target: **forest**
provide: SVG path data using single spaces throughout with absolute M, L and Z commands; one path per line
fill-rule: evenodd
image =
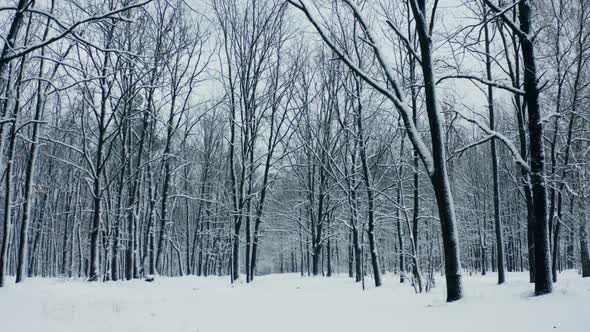
M 437 299 L 461 303 L 475 281 L 511 285 L 533 297 L 549 294 L 572 282 L 584 289 L 586 308 L 589 298 L 590 250 L 588 237 L 590 196 L 590 2 L 584 0 L 64 0 L 2 0 L 0 10 L 0 303 L 6 288 L 16 289 L 56 278 L 67 283 L 137 285 L 136 280 L 156 288 L 181 276 L 243 288 L 280 280 L 316 282 L 375 290 L 382 286 L 403 287 L 415 294 L 435 292 Z

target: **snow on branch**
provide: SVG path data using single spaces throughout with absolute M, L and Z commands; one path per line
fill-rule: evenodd
M 357 6 L 348 0 L 344 0 L 346 4 L 350 7 L 366 35 L 369 43 L 373 49 L 378 60 L 385 73 L 387 79 L 393 87 L 394 94 L 385 86 L 373 78 L 367 73 L 359 67 L 341 50 L 336 45 L 329 37 L 329 33 L 320 25 L 319 21 L 310 11 L 304 0 L 288 0 L 289 3 L 303 12 L 326 44 L 354 73 L 360 77 L 372 87 L 393 102 L 403 120 L 409 138 L 416 149 L 429 175 L 432 175 L 434 168 L 432 157 L 430 152 L 421 138 L 412 120 L 411 111 L 406 102 L 399 84 L 395 78 L 389 65 L 387 65 L 380 46 L 373 37 Z
M 463 114 L 459 111 L 455 109 L 454 112 L 455 112 L 464 119 L 480 128 L 482 131 L 488 135 L 487 140 L 492 138 L 496 138 L 502 142 L 508 149 L 512 155 L 516 163 L 523 169 L 527 172 L 530 172 L 530 167 L 528 163 L 523 159 L 518 150 L 511 140 L 502 134 L 496 131 L 492 130 L 486 125 L 480 121 L 474 118 L 469 117 Z M 483 140 L 478 141 L 478 142 L 471 144 L 463 149 L 464 150 L 475 146 L 483 143 L 485 141 Z
M 460 155 L 467 150 L 477 146 L 483 144 L 487 142 L 495 137 L 494 135 L 487 135 L 481 139 L 468 145 L 454 151 L 455 154 L 459 154 Z M 453 157 L 449 158 L 450 159 Z
M 74 30 L 80 26 L 85 24 L 103 20 L 103 19 L 111 17 L 134 8 L 142 7 L 151 2 L 153 0 L 149 0 L 135 4 L 127 6 L 107 12 L 103 14 L 92 16 L 76 22 L 65 29 L 62 33 L 43 41 L 11 54 L 0 58 L 0 66 L 14 59 L 21 57 L 38 49 L 46 46 L 64 38 L 65 37 L 71 34 L 75 34 Z M 52 18 L 53 21 L 60 22 L 56 18 Z M 44 13 L 45 16 L 51 16 L 47 13 Z M 77 36 L 78 39 L 81 39 Z
M 476 76 L 470 75 L 449 75 L 440 78 L 437 82 L 437 85 L 443 81 L 450 79 L 466 79 L 472 81 L 476 81 L 486 85 L 506 90 L 515 94 L 521 95 L 525 95 L 525 91 L 502 83 L 498 81 L 492 81 L 481 78 Z
M 502 9 L 498 7 L 493 3 L 489 0 L 483 0 L 486 5 L 499 17 L 521 38 L 529 39 L 529 36 L 520 29 L 517 24 L 506 16 L 505 13 L 511 9 L 518 4 L 521 0 L 516 1 L 515 3 Z
M 403 35 L 395 25 L 389 20 L 387 20 L 386 23 L 396 34 L 403 42 L 406 47 L 406 48 L 419 63 L 422 64 L 421 58 L 418 55 L 413 48 L 410 42 L 407 37 Z

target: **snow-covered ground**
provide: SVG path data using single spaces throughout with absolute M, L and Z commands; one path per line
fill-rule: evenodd
M 572 270 L 561 274 L 554 293 L 544 297 L 533 297 L 526 273 L 508 273 L 508 285 L 500 286 L 495 285 L 495 275 L 465 277 L 466 298 L 450 305 L 444 302 L 444 284 L 441 278 L 435 291 L 417 296 L 408 285 L 400 285 L 395 274 L 387 275 L 381 288 L 362 291 L 360 286 L 344 276 L 329 278 L 303 278 L 293 274 L 258 277 L 253 284 L 229 285 L 228 278 L 161 278 L 151 283 L 140 280 L 129 282 L 88 283 L 80 280 L 32 279 L 21 285 L 12 285 L 0 290 L 0 331 L 13 332 L 91 332 L 95 331 L 180 332 L 277 332 L 300 331 L 312 332 L 411 331 L 492 331 L 497 332 L 590 331 L 590 278 L 583 279 Z

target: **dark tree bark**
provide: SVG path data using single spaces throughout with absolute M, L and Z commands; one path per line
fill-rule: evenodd
M 492 137 L 490 144 L 492 167 L 493 191 L 494 220 L 496 240 L 497 260 L 498 284 L 503 284 L 505 281 L 504 256 L 504 242 L 502 232 L 502 225 L 500 213 L 500 194 L 498 168 L 498 159 L 496 145 L 496 139 Z M 484 28 L 486 59 L 486 77 L 488 81 L 493 81 L 491 52 L 490 48 L 491 40 L 489 29 L 489 25 L 485 24 Z M 490 130 L 495 131 L 495 121 L 494 102 L 493 87 L 488 84 L 487 96 L 489 115 L 489 124 Z
M 530 171 L 529 176 L 532 198 L 532 216 L 534 240 L 535 294 L 540 295 L 551 293 L 553 289 L 551 274 L 551 260 L 547 208 L 548 203 L 545 174 L 544 132 L 539 103 L 539 90 L 537 72 L 537 67 L 532 26 L 532 15 L 533 9 L 531 0 L 526 0 L 518 3 L 518 15 L 519 21 L 518 25 L 501 13 L 500 16 L 518 37 L 521 45 L 522 58 L 524 69 L 524 83 L 525 98 L 528 116 L 528 120 L 530 155 Z M 488 0 L 484 1 L 495 12 L 502 11 Z
M 0 251 L 0 287 L 6 286 L 6 277 L 9 257 L 10 237 L 12 231 L 13 197 L 14 193 L 13 182 L 14 157 L 15 153 L 17 136 L 17 125 L 16 121 L 21 107 L 21 86 L 25 64 L 25 58 L 23 58 L 19 67 L 15 87 L 16 92 L 12 116 L 14 119 L 11 124 L 9 132 L 9 142 L 6 153 L 5 186 L 4 211 L 3 214 L 4 219 L 3 230 L 2 245 Z M 27 28 L 27 34 L 30 24 Z
M 362 116 L 362 104 L 360 101 L 361 92 L 360 83 L 357 79 L 356 84 L 356 90 L 359 97 L 356 113 L 357 134 L 358 140 L 359 152 L 363 177 L 367 197 L 368 211 L 368 221 L 367 236 L 369 244 L 369 248 L 375 286 L 378 287 L 382 285 L 381 274 L 377 252 L 375 237 L 374 202 L 374 198 L 373 185 L 367 159 L 364 134 Z
M 426 20 L 426 0 L 418 0 L 417 5 L 412 1 L 412 9 L 416 23 L 420 49 L 422 74 L 423 74 L 427 113 L 430 127 L 433 162 L 434 167 L 431 179 L 436 198 L 441 225 L 445 262 L 445 275 L 447 287 L 447 301 L 451 302 L 463 298 L 459 247 L 454 204 L 448 177 L 444 144 L 444 131 L 436 93 L 436 82 L 434 78 L 434 69 L 432 63 L 432 41 Z
M 14 16 L 12 19 L 8 33 L 4 38 L 4 46 L 0 55 L 0 89 L 5 89 L 4 92 L 7 91 L 7 85 L 6 85 L 9 80 L 6 79 L 5 76 L 9 60 L 5 60 L 15 47 L 19 32 L 22 26 L 24 20 L 25 12 L 32 2 L 28 0 L 19 0 L 16 9 Z
M 540 295 L 551 293 L 553 288 L 551 278 L 547 212 L 547 193 L 544 172 L 545 162 L 543 126 L 541 119 L 539 103 L 539 93 L 534 45 L 529 37 L 521 36 L 521 44 L 524 68 L 524 87 L 526 94 L 526 98 L 529 122 L 529 140 L 531 156 L 531 170 L 530 177 L 533 200 L 533 213 L 535 225 L 534 237 L 535 241 L 535 294 Z M 520 27 L 523 33 L 529 36 L 531 32 L 531 20 L 532 10 L 530 1 L 519 2 Z
M 583 278 L 590 277 L 590 252 L 588 236 L 588 225 L 587 216 L 585 203 L 584 199 L 588 198 L 584 195 L 582 195 L 579 201 L 581 213 L 581 217 L 578 223 L 579 231 L 580 256 L 582 275 Z
M 36 97 L 37 98 L 35 107 L 33 128 L 33 132 L 31 138 L 31 143 L 25 179 L 25 185 L 22 222 L 20 232 L 20 237 L 18 251 L 18 255 L 16 279 L 16 283 L 24 281 L 26 274 L 26 265 L 28 253 L 28 231 L 31 212 L 32 195 L 34 178 L 35 166 L 37 157 L 39 129 L 45 101 L 45 91 L 43 81 L 39 80 L 37 84 Z M 45 49 L 41 48 L 41 58 L 39 68 L 39 77 L 43 77 L 44 73 L 44 61 Z M 48 33 L 50 24 L 48 19 L 44 34 L 44 40 Z

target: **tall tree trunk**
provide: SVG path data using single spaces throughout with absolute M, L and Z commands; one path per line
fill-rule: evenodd
M 426 8 L 425 0 L 418 0 L 417 5 L 412 1 L 412 9 L 416 23 L 419 42 L 427 112 L 430 128 L 432 145 L 433 169 L 431 180 L 435 194 L 441 226 L 444 254 L 445 274 L 447 289 L 447 301 L 450 302 L 461 299 L 463 295 L 458 236 L 456 225 L 455 210 L 448 176 L 444 144 L 444 131 L 436 93 L 436 82 L 434 78 L 432 59 L 432 41 L 425 18 Z
M 7 113 L 8 101 L 8 93 L 10 85 L 11 70 L 9 68 L 9 61 L 2 60 L 15 48 L 18 35 L 24 21 L 25 11 L 31 3 L 29 0 L 19 0 L 15 13 L 9 28 L 8 33 L 4 39 L 4 45 L 0 54 L 0 97 L 4 97 L 0 105 L 0 112 L 3 119 Z M 5 283 L 5 276 L 8 256 L 10 224 L 10 219 L 4 218 L 2 245 L 0 251 L 0 287 L 3 287 Z M 0 125 L 0 151 L 3 151 L 4 141 L 4 121 Z M 6 199 L 7 201 L 11 189 L 7 186 L 6 191 Z M 11 176 L 8 172 L 8 163 L 6 169 L 7 178 Z M 16 124 L 13 122 L 11 126 L 11 131 Z M 20 103 L 17 98 L 16 104 Z M 23 66 L 24 62 L 20 65 Z
M 405 279 L 405 269 L 404 252 L 403 229 L 402 230 L 401 212 L 401 208 L 398 208 L 397 217 L 398 218 L 397 222 L 397 226 L 399 253 L 399 265 L 400 279 L 400 283 L 404 283 Z M 398 204 L 400 203 L 401 189 L 398 192 Z
M 519 10 L 520 28 L 525 35 L 520 35 L 523 64 L 525 69 L 524 74 L 524 86 L 529 122 L 529 137 L 531 166 L 530 179 L 533 202 L 535 257 L 535 294 L 540 295 L 551 293 L 553 289 L 551 277 L 551 264 L 548 231 L 547 206 L 547 192 L 544 171 L 545 163 L 544 140 L 543 126 L 539 106 L 539 93 L 534 45 L 530 37 L 532 32 L 531 24 L 532 8 L 531 0 L 520 2 L 518 6 Z
M 5 190 L 4 211 L 3 215 L 4 219 L 2 245 L 0 251 L 0 287 L 6 286 L 6 276 L 8 269 L 8 265 L 10 241 L 10 236 L 12 232 L 12 213 L 14 189 L 13 186 L 13 178 L 14 156 L 16 147 L 17 133 L 17 118 L 21 105 L 21 85 L 25 64 L 25 57 L 21 62 L 15 85 L 16 92 L 13 111 L 12 112 L 13 120 L 10 127 L 9 136 L 10 140 L 8 146 L 6 154 L 5 185 Z M 27 34 L 30 24 L 27 28 Z
M 43 109 L 45 101 L 43 80 L 39 80 L 36 93 L 37 97 L 34 116 L 33 131 L 31 139 L 31 144 L 27 166 L 25 181 L 22 223 L 20 231 L 20 238 L 18 250 L 18 255 L 16 279 L 16 283 L 24 281 L 26 274 L 26 269 L 28 242 L 28 232 L 33 192 L 34 173 L 38 147 L 38 140 L 40 121 L 43 113 Z M 43 47 L 41 50 L 41 57 L 39 69 L 39 77 L 43 77 L 44 65 L 43 57 L 45 53 Z M 48 20 L 44 35 L 47 36 L 49 25 Z
M 498 284 L 503 284 L 505 281 L 504 256 L 504 242 L 502 234 L 502 226 L 500 212 L 500 202 L 498 165 L 498 161 L 495 138 L 491 138 L 490 144 L 492 167 L 493 193 L 494 217 L 495 232 L 496 238 Z M 488 81 L 493 81 L 491 52 L 490 47 L 491 41 L 488 24 L 486 23 L 484 27 L 486 59 L 486 77 Z M 489 124 L 490 130 L 495 131 L 495 117 L 494 106 L 493 87 L 488 85 L 487 97 L 489 114 Z
M 368 226 L 367 231 L 372 268 L 375 285 L 377 287 L 382 286 L 381 271 L 379 267 L 379 261 L 377 251 L 375 238 L 374 203 L 374 196 L 371 175 L 369 169 L 366 152 L 365 142 L 362 118 L 362 104 L 360 100 L 361 94 L 360 82 L 357 79 L 356 83 L 356 87 L 358 98 L 358 103 L 356 111 L 357 132 L 359 148 L 363 178 L 366 191 L 368 208 Z
M 587 198 L 584 194 L 584 189 L 580 187 L 582 195 L 578 201 L 580 206 L 581 215 L 578 222 L 579 232 L 580 255 L 581 269 L 583 278 L 590 277 L 590 252 L 588 236 L 587 223 L 587 211 L 586 202 Z

